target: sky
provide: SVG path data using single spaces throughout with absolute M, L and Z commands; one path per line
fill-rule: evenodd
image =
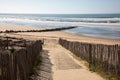
M 120 13 L 120 0 L 0 0 L 0 13 L 27 13 L 44 14 L 88 14 L 105 13 Z

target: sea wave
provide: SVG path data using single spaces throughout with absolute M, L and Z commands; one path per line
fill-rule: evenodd
M 0 14 L 0 21 L 27 21 L 25 22 L 30 21 L 28 22 L 33 21 L 49 21 L 62 22 L 78 22 L 91 23 L 120 23 L 120 18 L 70 18 L 56 17 L 39 17 L 33 16 L 35 17 L 31 16 L 1 16 Z
M 23 17 L 19 16 L 0 16 L 0 22 L 3 23 L 15 24 L 19 24 L 20 26 L 20 24 L 25 25 L 33 25 L 37 26 L 36 25 L 40 26 L 53 27 L 51 28 L 55 27 L 59 27 L 72 26 L 82 26 L 93 27 L 97 27 L 107 29 L 107 28 L 109 29 L 116 30 L 120 31 L 120 18 L 61 18 L 51 17 L 53 18 L 49 17 L 35 17 L 29 16 L 31 17 L 21 16 Z M 114 22 L 116 21 L 117 23 L 110 23 L 110 21 L 114 21 Z M 108 23 L 103 23 L 106 22 Z M 98 22 L 100 23 L 97 23 Z
M 120 39 L 120 19 L 119 17 L 117 18 L 118 17 L 114 18 L 116 17 L 108 18 L 82 18 L 60 17 L 46 17 L 38 16 L 26 15 L 28 16 L 22 15 L 0 15 L 0 23 L 10 24 L 14 25 L 18 25 L 31 26 L 51 28 L 63 27 L 72 26 L 78 26 L 78 28 L 70 30 L 69 31 L 74 33 L 86 35 L 92 35 L 90 36 L 96 35 L 104 37 L 109 37 L 113 38 Z

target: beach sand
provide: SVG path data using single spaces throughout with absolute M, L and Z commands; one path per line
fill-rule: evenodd
M 17 30 L 15 31 L 20 30 L 32 30 L 41 29 L 45 29 L 43 28 L 34 27 L 30 26 L 26 26 L 14 25 L 2 24 L 0 24 L 0 31 L 13 30 Z
M 89 43 L 102 44 L 112 45 L 116 44 L 120 44 L 120 40 L 110 39 L 106 39 L 100 38 L 90 37 L 79 35 L 74 34 L 61 31 L 56 31 L 52 32 L 32 32 L 26 33 L 28 32 L 23 33 L 19 33 L 15 34 L 11 33 L 12 34 L 9 33 L 8 35 L 19 37 L 23 36 L 21 37 L 32 38 L 30 39 L 35 38 L 53 38 L 57 39 L 61 38 L 73 41 L 77 41 Z M 0 31 L 11 30 L 41 30 L 45 28 L 32 27 L 28 26 L 30 27 L 26 26 L 28 27 L 24 26 L 19 26 L 5 25 L 0 25 Z
M 97 74 L 93 72 L 91 72 L 87 69 L 83 63 L 74 59 L 73 58 L 71 55 L 72 53 L 62 47 L 58 44 L 58 39 L 61 38 L 62 38 L 73 41 L 77 41 L 90 43 L 101 44 L 105 44 L 109 45 L 118 44 L 118 45 L 120 44 L 120 40 L 116 40 L 104 39 L 89 37 L 83 36 L 72 34 L 65 32 L 59 31 L 57 31 L 53 32 L 33 32 L 35 33 L 31 32 L 27 33 L 28 32 L 24 33 L 10 33 L 5 35 L 7 36 L 20 37 L 28 39 L 36 40 L 37 39 L 44 39 L 45 41 L 44 47 L 43 49 L 47 51 L 48 51 L 47 55 L 49 55 L 50 60 L 53 65 L 52 64 L 53 80 L 105 80 Z M 22 30 L 43 29 L 43 28 L 30 27 L 18 26 L 2 25 L 0 25 L 0 31 L 11 30 Z M 2 33 L 0 35 L 3 36 L 6 34 Z M 73 61 L 71 62 L 75 64 L 71 64 L 68 62 Z M 80 67 L 77 66 L 79 65 Z

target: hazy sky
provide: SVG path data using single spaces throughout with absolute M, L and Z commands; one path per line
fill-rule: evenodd
M 58 14 L 62 14 L 60 13 L 65 14 L 63 13 L 68 14 L 81 14 L 98 13 L 120 13 L 120 0 L 0 0 L 0 13 L 39 13 L 43 14 L 44 13 L 53 14 L 51 13 Z

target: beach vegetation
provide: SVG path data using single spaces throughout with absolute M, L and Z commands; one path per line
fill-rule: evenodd
M 12 48 L 8 50 L 12 53 L 16 52 L 15 51 L 15 48 L 12 47 Z
M 101 76 L 107 80 L 120 80 L 120 76 L 114 74 L 109 72 L 107 72 L 103 69 L 101 65 L 97 64 L 96 65 L 90 64 L 89 63 L 89 67 L 88 65 L 90 71 L 96 72 L 97 73 Z
M 42 58 L 41 54 L 40 54 L 36 56 L 33 67 L 32 68 L 30 75 L 30 80 L 34 80 L 32 78 L 32 76 L 37 76 L 38 75 L 37 71 L 39 70 L 39 66 L 41 63 Z

